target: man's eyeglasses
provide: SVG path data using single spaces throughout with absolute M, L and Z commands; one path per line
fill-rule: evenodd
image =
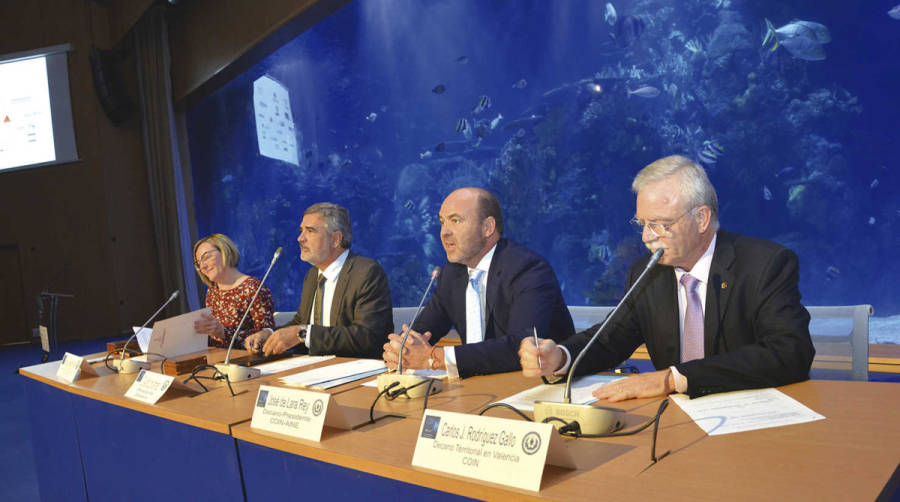
M 202 264 L 204 264 L 212 258 L 214 255 L 220 251 L 217 249 L 213 249 L 206 252 L 200 257 L 199 261 L 194 261 L 194 267 L 199 270 Z
M 672 221 L 667 223 L 657 222 L 644 222 L 636 218 L 632 218 L 629 222 L 638 234 L 643 234 L 645 226 L 657 237 L 661 237 L 667 234 L 675 224 L 683 218 L 687 214 L 692 212 L 696 208 L 690 208 Z

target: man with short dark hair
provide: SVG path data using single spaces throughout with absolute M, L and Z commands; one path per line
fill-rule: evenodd
M 491 193 L 479 188 L 462 188 L 450 193 L 440 208 L 441 238 L 449 263 L 444 267 L 433 295 L 412 328 L 403 351 L 403 367 L 408 368 L 446 369 L 451 377 L 463 378 L 475 375 L 518 370 L 517 349 L 522 338 L 531 337 L 536 329 L 539 335 L 562 340 L 574 332 L 572 319 L 564 303 L 556 276 L 546 260 L 528 249 L 502 238 L 503 220 L 499 202 Z M 401 335 L 391 334 L 382 355 L 390 368 L 397 367 Z M 455 347 L 436 347 L 432 345 L 449 331 L 452 326 L 459 332 L 463 344 Z
M 305 210 L 298 239 L 301 252 L 301 259 L 313 265 L 304 279 L 300 305 L 294 318 L 284 326 L 276 330 L 262 330 L 245 339 L 246 350 L 261 351 L 266 355 L 281 353 L 294 347 L 314 355 L 329 354 L 351 357 L 378 358 L 388 333 L 393 330 L 392 307 L 387 276 L 380 265 L 372 259 L 351 253 L 352 233 L 348 211 L 343 207 L 329 203 L 317 203 Z
M 627 359 L 640 344 L 645 343 L 656 371 L 626 378 L 599 388 L 593 396 L 611 401 L 666 395 L 673 392 L 688 393 L 691 398 L 718 392 L 785 385 L 807 379 L 815 351 L 808 330 L 810 316 L 800 302 L 798 260 L 794 253 L 778 244 L 719 230 L 717 196 L 702 167 L 683 156 L 669 156 L 648 165 L 636 177 L 631 188 L 637 195 L 634 223 L 649 250 L 664 249 L 660 265 L 647 274 L 644 283 L 588 351 L 576 372 L 582 375 L 612 368 Z M 524 376 L 557 376 L 566 374 L 573 358 L 577 356 L 600 326 L 595 326 L 557 345 L 554 341 L 523 340 L 519 352 Z M 630 288 L 649 261 L 646 256 L 632 266 L 627 283 Z

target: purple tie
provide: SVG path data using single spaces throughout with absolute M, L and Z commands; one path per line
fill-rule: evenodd
M 680 282 L 685 287 L 687 302 L 684 318 L 683 331 L 681 345 L 681 362 L 704 358 L 704 320 L 701 301 L 697 289 L 700 281 L 686 272 L 681 278 Z

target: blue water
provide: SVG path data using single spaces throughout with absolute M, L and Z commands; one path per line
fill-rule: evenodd
M 900 214 L 896 93 L 900 86 L 900 22 L 887 16 L 891 3 L 650 0 L 613 3 L 620 19 L 634 15 L 645 28 L 626 49 L 612 42 L 602 1 L 357 0 L 291 41 L 188 111 L 188 127 L 199 233 L 227 232 L 242 250 L 241 270 L 261 276 L 277 245 L 287 252 L 269 280 L 278 310 L 295 310 L 307 264 L 300 261 L 295 241 L 304 208 L 323 199 L 349 207 L 354 230 L 353 251 L 379 259 L 389 275 L 395 307 L 415 305 L 432 267 L 445 263 L 436 216 L 443 197 L 457 186 L 476 185 L 493 190 L 503 205 L 507 236 L 544 254 L 557 272 L 568 304 L 611 304 L 621 295 L 627 266 L 644 251 L 628 223 L 635 209 L 629 183 L 640 167 L 673 152 L 709 160 L 709 141 L 719 147 L 705 167 L 718 192 L 723 229 L 775 240 L 797 251 L 801 262 L 801 290 L 808 305 L 872 303 L 878 315 L 900 314 L 900 260 Z M 299 165 L 261 156 L 256 131 L 252 85 L 265 75 L 288 89 Z M 767 17 L 777 28 L 797 19 L 825 24 L 832 36 L 823 61 L 798 60 L 784 47 L 762 47 Z M 627 96 L 645 85 L 659 90 L 658 97 Z M 491 108 L 473 115 L 481 96 L 489 97 Z M 463 117 L 474 133 L 468 138 L 456 128 Z

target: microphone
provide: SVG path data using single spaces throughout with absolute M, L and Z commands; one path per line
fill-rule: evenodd
M 159 309 L 142 325 L 140 329 L 131 336 L 122 347 L 121 357 L 113 360 L 113 367 L 117 373 L 124 374 L 137 372 L 143 369 L 150 369 L 150 361 L 137 361 L 125 358 L 125 352 L 129 344 L 151 321 L 155 319 L 166 306 L 179 296 L 180 290 L 175 290 Z
M 624 411 L 619 409 L 571 403 L 571 386 L 575 369 L 604 329 L 615 316 L 651 269 L 656 265 L 663 255 L 665 249 L 657 248 L 642 272 L 610 314 L 606 318 L 589 341 L 574 360 L 569 369 L 562 403 L 547 401 L 534 401 L 534 416 L 536 422 L 543 422 L 546 418 L 555 417 L 570 420 L 570 423 L 577 423 L 582 434 L 587 435 L 605 434 L 620 429 L 624 424 Z M 554 426 L 559 428 L 559 423 L 554 420 Z
M 432 271 L 430 280 L 422 297 L 413 318 L 408 325 L 401 342 L 399 353 L 398 365 L 396 373 L 383 373 L 379 375 L 377 379 L 379 392 L 388 387 L 395 386 L 398 384 L 407 390 L 403 395 L 409 398 L 424 397 L 427 390 L 422 384 L 427 378 L 414 375 L 403 375 L 402 364 L 402 359 L 403 349 L 412 327 L 423 309 L 424 302 L 433 284 L 440 274 L 441 268 L 436 266 Z M 431 387 L 431 394 L 438 393 L 441 389 L 439 380 L 435 380 Z
M 226 375 L 229 381 L 241 381 L 259 377 L 261 373 L 259 369 L 242 366 L 230 363 L 231 352 L 235 341 L 240 330 L 271 270 L 282 253 L 282 247 L 278 247 L 260 283 L 245 312 L 233 334 L 227 351 L 225 361 L 215 365 L 216 369 L 220 372 Z

